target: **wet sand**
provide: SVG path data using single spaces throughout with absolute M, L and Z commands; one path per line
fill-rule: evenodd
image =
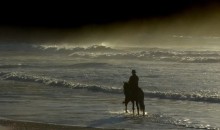
M 42 123 L 30 122 L 18 121 L 8 120 L 4 120 L 0 119 L 0 130 L 117 130 L 115 129 L 98 128 L 86 127 L 72 126 L 62 125 L 50 124 Z M 116 129 L 119 130 L 123 130 L 121 129 Z

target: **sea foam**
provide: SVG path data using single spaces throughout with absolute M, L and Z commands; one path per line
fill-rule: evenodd
M 113 87 L 107 87 L 103 86 L 91 85 L 76 83 L 64 80 L 58 79 L 42 76 L 33 75 L 20 72 L 0 72 L 1 79 L 6 80 L 12 80 L 17 81 L 28 82 L 41 83 L 48 86 L 57 87 L 62 87 L 76 89 L 85 89 L 92 92 L 99 92 L 115 94 L 123 94 L 123 90 L 122 87 L 117 88 Z M 190 93 L 174 92 L 170 92 L 152 91 L 144 91 L 145 97 L 152 98 L 166 99 L 177 100 L 200 101 L 199 102 L 219 103 L 220 103 L 220 98 L 219 94 L 215 93 L 216 94 L 206 94 L 199 92 Z

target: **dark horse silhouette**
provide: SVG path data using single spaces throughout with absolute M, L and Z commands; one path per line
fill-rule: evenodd
M 140 106 L 140 110 L 144 113 L 142 114 L 145 115 L 145 111 L 144 98 L 144 93 L 142 89 L 138 87 L 138 90 L 136 94 L 132 92 L 134 91 L 132 89 L 129 85 L 128 82 L 124 82 L 123 88 L 124 88 L 125 101 L 122 103 L 125 103 L 125 110 L 127 114 L 127 105 L 130 101 L 132 102 L 132 106 L 133 114 L 134 116 L 134 102 L 136 102 L 136 105 L 138 114 L 139 116 L 139 108 Z

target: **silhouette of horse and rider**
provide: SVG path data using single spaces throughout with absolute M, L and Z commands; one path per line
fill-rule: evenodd
M 124 82 L 123 88 L 124 88 L 125 101 L 123 102 L 125 105 L 125 110 L 127 114 L 127 105 L 130 101 L 132 102 L 132 106 L 133 114 L 134 116 L 134 103 L 136 103 L 137 110 L 138 116 L 139 114 L 139 107 L 140 109 L 143 113 L 143 115 L 145 115 L 145 111 L 144 98 L 144 93 L 142 89 L 140 87 L 139 89 L 138 83 L 139 79 L 137 75 L 136 76 L 136 71 L 134 70 L 132 70 L 132 77 L 131 75 L 128 82 Z

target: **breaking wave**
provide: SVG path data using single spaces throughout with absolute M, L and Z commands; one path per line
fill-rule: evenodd
M 157 61 L 172 62 L 191 63 L 219 63 L 220 61 L 220 52 L 216 51 L 180 51 L 167 49 L 155 48 L 147 48 L 147 49 L 140 51 L 128 51 L 108 52 L 97 53 L 91 52 L 76 52 L 69 54 L 69 56 L 76 57 L 90 58 L 109 59 L 126 59 L 128 60 L 133 59 L 140 60 Z
M 0 68 L 19 68 L 23 67 L 21 68 L 26 67 L 32 67 L 28 65 L 16 64 L 12 65 L 11 63 L 11 65 L 9 64 L 7 65 L 0 65 Z
M 56 79 L 47 77 L 34 75 L 18 72 L 0 72 L 1 79 L 6 80 L 10 80 L 26 82 L 30 82 L 41 83 L 45 85 L 56 87 L 65 87 L 75 89 L 86 89 L 90 91 L 98 92 L 111 93 L 122 93 L 122 89 L 113 88 L 109 88 L 100 86 L 92 85 L 81 84 L 77 83 L 69 82 L 65 80 Z
M 88 62 L 84 63 L 80 63 L 65 65 L 51 65 L 45 64 L 47 65 L 39 65 L 35 64 L 37 65 L 24 64 L 18 63 L 20 64 L 0 64 L 0 69 L 4 69 L 17 68 L 46 68 L 50 67 L 57 68 L 90 68 L 88 67 L 96 68 L 105 67 L 103 68 L 107 67 L 111 67 L 113 65 L 106 63 L 90 62 L 86 63 Z
M 122 94 L 123 92 L 122 87 L 120 88 L 111 88 L 102 86 L 90 85 L 76 83 L 64 80 L 57 79 L 41 76 L 34 75 L 18 72 L 0 72 L 0 75 L 1 79 L 6 80 L 10 80 L 26 82 L 30 82 L 41 83 L 45 85 L 56 87 L 65 87 L 75 89 L 85 89 L 94 92 L 99 92 L 117 94 Z M 200 92 L 190 93 L 192 94 L 186 93 L 180 93 L 170 92 L 150 91 L 145 91 L 145 97 L 152 98 L 168 99 L 175 100 L 183 100 L 194 101 L 203 102 L 216 103 L 220 103 L 220 96 L 218 93 L 212 94 L 208 94 Z
M 75 52 L 117 52 L 117 50 L 107 46 L 101 45 L 93 45 L 85 47 L 68 46 L 62 45 L 64 46 L 60 45 L 62 46 L 52 45 L 41 45 L 39 46 L 34 46 L 37 48 L 43 51 L 58 52 L 68 53 Z
M 145 97 L 156 98 L 166 99 L 179 100 L 181 100 L 196 101 L 203 102 L 216 103 L 220 103 L 220 95 L 216 93 L 217 94 L 213 94 L 209 95 L 198 92 L 192 93 L 193 94 L 186 93 L 182 93 L 166 92 L 154 91 L 152 92 L 143 92 L 145 93 Z
M 99 52 L 118 52 L 118 50 L 112 48 L 107 46 L 101 45 L 93 45 L 85 47 L 72 46 L 68 45 L 47 45 L 33 44 L 29 44 L 25 43 L 17 44 L 10 43 L 8 44 L 0 44 L 0 51 L 3 52 L 25 52 L 38 53 L 39 55 L 39 52 L 44 53 L 50 54 L 50 53 L 54 54 L 52 53 L 58 54 L 56 53 L 63 54 L 70 54 L 76 52 L 94 52 L 92 53 Z
M 85 58 L 106 59 L 110 59 L 137 60 L 158 61 L 170 62 L 191 63 L 220 63 L 220 51 L 185 51 L 169 49 L 155 48 L 142 48 L 134 50 L 130 49 L 122 48 L 114 48 L 102 45 L 93 45 L 85 47 L 68 46 L 62 45 L 56 46 L 58 45 L 48 45 L 28 44 L 1 44 L 0 47 L 0 53 L 9 52 L 8 54 L 13 54 L 17 55 L 17 53 L 11 53 L 11 52 L 15 52 L 27 54 L 42 55 L 42 56 L 49 55 L 63 55 L 64 57 Z

